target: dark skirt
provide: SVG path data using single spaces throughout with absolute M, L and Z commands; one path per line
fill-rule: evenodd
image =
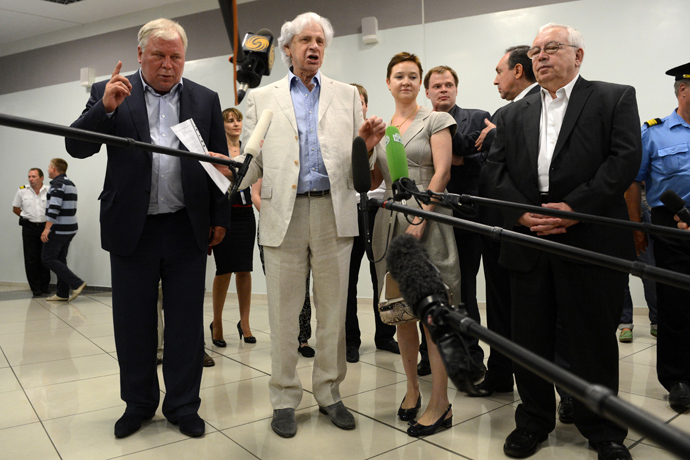
M 253 253 L 256 235 L 256 225 L 253 208 L 249 207 L 232 207 L 230 227 L 221 243 L 213 247 L 213 253 L 216 265 L 216 276 L 231 273 L 251 272 L 253 269 Z

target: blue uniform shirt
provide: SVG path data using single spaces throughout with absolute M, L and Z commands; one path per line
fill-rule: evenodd
M 687 202 L 690 202 L 690 125 L 681 118 L 675 110 L 669 116 L 664 118 L 661 123 L 651 126 L 644 124 L 642 128 L 642 147 L 643 153 L 641 166 L 635 181 L 645 181 L 647 201 L 652 208 L 663 206 L 659 196 L 667 190 L 673 190 Z
M 290 91 L 298 129 L 300 152 L 300 166 L 297 193 L 303 193 L 309 191 L 318 191 L 330 189 L 330 183 L 323 159 L 318 138 L 318 123 L 319 103 L 321 84 L 321 75 L 319 71 L 312 79 L 314 87 L 310 92 L 302 81 L 289 70 Z

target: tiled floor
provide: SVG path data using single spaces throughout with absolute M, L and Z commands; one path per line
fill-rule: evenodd
M 254 346 L 242 343 L 233 333 L 238 316 L 236 301 L 230 297 L 223 316 L 228 348 L 208 347 L 209 353 L 216 359 L 216 367 L 205 369 L 202 382 L 200 415 L 207 421 L 207 435 L 194 440 L 183 435 L 159 413 L 133 436 L 118 440 L 113 437 L 113 424 L 125 408 L 119 397 L 118 370 L 112 328 L 110 295 L 89 293 L 68 304 L 32 299 L 27 288 L 0 285 L 0 459 L 232 459 L 381 459 L 503 459 L 502 446 L 506 436 L 514 427 L 513 417 L 518 394 L 479 399 L 469 398 L 451 388 L 449 394 L 454 410 L 454 428 L 420 440 L 406 435 L 406 424 L 398 420 L 395 413 L 405 391 L 405 380 L 399 356 L 376 350 L 373 343 L 374 323 L 370 303 L 361 303 L 359 316 L 363 332 L 360 363 L 348 364 L 348 374 L 340 389 L 345 403 L 354 413 L 358 427 L 353 431 L 341 431 L 320 415 L 310 389 L 313 360 L 300 357 L 299 372 L 306 392 L 297 411 L 298 433 L 294 439 L 281 439 L 270 430 L 271 407 L 268 396 L 270 360 L 266 301 L 254 299 L 251 316 L 252 330 L 258 341 Z M 671 410 L 655 373 L 656 345 L 649 333 L 646 317 L 636 314 L 635 341 L 620 345 L 620 397 L 690 435 L 690 413 L 679 415 Z M 533 459 L 597 459 L 597 455 L 572 425 L 558 424 Z M 635 459 L 670 459 L 674 456 L 632 430 L 626 441 Z M 206 297 L 205 324 L 212 319 L 210 296 Z M 428 400 L 430 380 L 422 380 L 422 391 Z

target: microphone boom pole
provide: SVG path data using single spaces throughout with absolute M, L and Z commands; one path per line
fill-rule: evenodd
M 690 290 L 690 276 L 651 266 L 637 261 L 633 262 L 607 255 L 535 237 L 504 229 L 500 227 L 494 227 L 402 205 L 395 203 L 391 200 L 369 199 L 369 204 L 386 209 L 399 212 L 450 225 L 504 241 L 508 241 L 585 262 L 633 275 L 637 277 L 659 282 L 686 290 Z
M 512 202 L 473 196 L 464 194 L 460 195 L 442 194 L 441 196 L 445 198 L 458 198 L 461 204 L 473 203 L 506 209 L 510 209 L 568 219 L 575 220 L 582 222 L 600 224 L 655 234 L 671 238 L 690 239 L 690 232 L 682 230 L 656 225 L 649 223 L 641 223 L 609 218 L 595 215 L 579 213 L 572 211 L 565 211 Z
M 0 125 L 76 139 L 89 142 L 111 145 L 124 148 L 145 150 L 183 158 L 227 166 L 233 168 L 240 168 L 243 164 L 230 159 L 218 158 L 208 155 L 146 143 L 129 138 L 116 136 L 34 120 L 0 113 Z
M 593 412 L 617 423 L 634 429 L 657 442 L 664 447 L 684 458 L 690 454 L 690 439 L 686 434 L 675 428 L 667 425 L 616 396 L 612 390 L 601 385 L 592 384 L 568 371 L 514 343 L 498 334 L 478 324 L 465 313 L 445 308 L 443 312 L 443 319 L 450 327 L 481 340 L 537 375 L 563 388 L 582 402 Z

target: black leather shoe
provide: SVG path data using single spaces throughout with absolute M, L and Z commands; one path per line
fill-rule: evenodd
M 138 414 L 130 414 L 126 413 L 114 424 L 114 434 L 116 438 L 123 438 L 131 435 L 140 429 L 143 421 L 150 420 L 153 416 L 146 416 Z
M 298 347 L 298 352 L 303 356 L 307 358 L 313 358 L 315 355 L 315 350 L 307 344 L 306 345 Z
M 199 437 L 205 434 L 205 424 L 204 420 L 200 418 L 198 414 L 194 413 L 196 414 L 191 414 L 182 416 L 174 422 L 170 421 L 175 425 L 178 425 L 181 433 L 191 437 Z
M 34 290 L 36 291 L 33 291 L 33 297 L 42 297 L 43 294 L 42 291 L 38 290 Z
M 427 356 L 426 359 L 423 355 L 422 358 L 418 364 L 417 369 L 417 375 L 420 376 L 425 376 L 431 374 L 430 362 L 429 361 Z
M 211 367 L 215 366 L 215 362 L 212 357 L 207 354 L 208 353 L 204 352 L 203 367 Z
M 485 397 L 490 396 L 495 393 L 512 393 L 514 389 L 513 385 L 498 385 L 489 381 L 485 380 L 475 386 L 476 394 L 468 394 L 468 396 L 473 397 Z
M 574 421 L 574 412 L 573 397 L 563 397 L 559 403 L 557 412 L 560 422 L 566 424 L 572 424 Z
M 514 458 L 525 458 L 533 455 L 536 451 L 537 445 L 547 439 L 548 434 L 542 433 L 537 433 L 525 428 L 518 427 L 508 436 L 503 447 L 504 453 L 508 456 Z
M 671 407 L 677 412 L 682 413 L 690 407 L 690 387 L 687 383 L 679 382 L 672 386 L 670 390 L 668 399 Z
M 446 418 L 452 407 L 450 403 L 448 407 L 442 416 L 433 424 L 428 426 L 417 423 L 409 427 L 407 431 L 408 435 L 413 437 L 428 436 L 434 434 L 440 428 L 450 428 L 452 425 L 452 414 L 450 417 Z
M 350 363 L 357 363 L 359 360 L 359 354 L 358 347 L 354 346 L 351 346 L 346 348 L 346 361 Z
M 404 409 L 403 410 L 402 405 L 406 399 L 404 397 L 399 409 L 397 413 L 398 416 L 401 421 L 409 421 L 414 420 L 418 412 L 421 407 L 421 393 L 414 408 Z
M 632 458 L 627 448 L 621 443 L 610 441 L 601 441 L 603 442 L 594 443 L 590 442 L 590 446 L 597 450 L 598 454 L 598 460 L 631 460 Z
M 387 351 L 396 354 L 400 354 L 400 352 L 398 342 L 393 339 L 388 340 L 388 341 L 376 344 L 376 348 L 380 350 Z

